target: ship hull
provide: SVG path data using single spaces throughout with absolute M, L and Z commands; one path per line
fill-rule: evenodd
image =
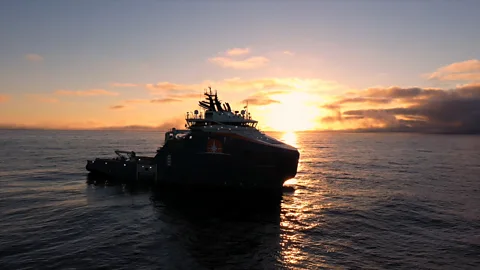
M 193 132 L 183 139 L 177 139 L 166 142 L 154 158 L 144 158 L 141 164 L 137 162 L 127 162 L 110 159 L 99 159 L 87 162 L 86 169 L 94 174 L 101 175 L 110 179 L 126 182 L 152 181 L 157 187 L 166 186 L 180 187 L 195 190 L 217 188 L 235 190 L 262 191 L 281 191 L 286 180 L 294 178 L 297 172 L 297 167 L 299 159 L 299 153 L 297 149 L 283 145 L 278 146 L 253 140 L 231 133 Z
M 194 187 L 222 187 L 238 189 L 281 190 L 285 181 L 296 176 L 299 157 L 299 152 L 294 148 L 284 148 L 248 139 L 234 134 L 222 133 L 192 132 L 192 138 L 169 142 L 160 150 L 155 158 L 158 170 L 157 184 L 169 184 Z M 212 149 L 212 141 L 215 142 L 215 149 Z
M 87 160 L 86 169 L 93 176 L 97 176 L 104 179 L 116 182 L 128 183 L 139 182 L 153 182 L 156 174 L 156 166 L 153 162 L 153 158 L 149 157 L 143 157 L 143 161 L 139 162 L 128 161 L 124 161 L 116 159 L 106 158 L 98 158 L 94 160 Z

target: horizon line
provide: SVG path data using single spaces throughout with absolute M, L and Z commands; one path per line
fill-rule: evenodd
M 366 128 L 360 128 L 356 129 L 348 129 L 334 130 L 326 129 L 304 130 L 289 131 L 275 130 L 259 130 L 262 132 L 274 132 L 287 133 L 291 132 L 296 133 L 316 133 L 314 132 L 323 133 L 399 133 L 422 134 L 454 135 L 480 135 L 480 131 L 436 131 L 418 130 L 410 129 L 412 130 L 398 128 L 398 129 L 367 128 Z M 58 128 L 50 127 L 6 126 L 0 126 L 0 130 L 16 130 L 39 131 L 153 131 L 166 132 L 171 130 L 171 128 L 166 129 L 162 127 L 138 126 L 99 127 L 89 128 Z

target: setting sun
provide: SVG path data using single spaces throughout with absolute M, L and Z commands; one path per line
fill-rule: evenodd
M 272 104 L 265 108 L 265 110 L 261 113 L 265 120 L 265 125 L 269 126 L 273 130 L 286 132 L 315 129 L 316 120 L 319 115 L 319 109 L 315 108 L 313 105 L 309 104 L 314 98 L 311 94 L 303 93 L 291 93 L 287 94 L 272 96 L 273 99 L 279 101 L 279 103 Z

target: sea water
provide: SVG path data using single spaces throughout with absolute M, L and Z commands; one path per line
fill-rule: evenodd
M 87 181 L 86 160 L 97 157 L 113 157 L 115 149 L 133 150 L 142 155 L 152 155 L 163 142 L 163 134 L 159 132 L 119 131 L 68 131 L 0 130 L 0 269 L 307 269 L 478 269 L 480 265 L 480 136 L 391 133 L 330 133 L 326 132 L 270 133 L 275 137 L 299 148 L 301 155 L 297 177 L 286 183 L 295 189 L 285 193 L 279 201 L 252 201 L 247 196 L 232 204 L 217 203 L 203 204 L 210 199 L 202 195 L 176 202 L 169 194 L 157 194 L 149 190 L 133 190 L 121 185 L 95 184 Z

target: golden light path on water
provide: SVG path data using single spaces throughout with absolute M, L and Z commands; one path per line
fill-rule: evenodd
M 305 237 L 305 233 L 318 227 L 323 226 L 321 209 L 326 207 L 322 198 L 324 194 L 313 194 L 308 192 L 310 186 L 315 182 L 305 178 L 304 170 L 310 170 L 304 167 L 303 161 L 310 161 L 312 157 L 312 153 L 302 147 L 300 138 L 301 134 L 294 132 L 286 132 L 281 135 L 280 140 L 298 149 L 300 153 L 300 158 L 296 177 L 287 181 L 284 185 L 295 187 L 294 193 L 288 193 L 283 196 L 280 225 L 281 231 L 281 258 L 288 268 L 304 268 L 309 259 L 304 250 Z M 317 258 L 315 265 L 310 265 L 305 269 L 320 267 L 330 267 L 323 258 Z
M 287 199 L 287 203 L 282 203 L 282 213 L 280 226 L 282 231 L 281 242 L 281 255 L 285 263 L 289 266 L 299 265 L 298 264 L 301 260 L 301 251 L 295 243 L 299 242 L 298 235 L 295 231 L 297 228 L 295 221 L 301 217 L 297 216 L 301 213 L 302 204 L 293 196 Z M 294 132 L 285 132 L 281 138 L 282 141 L 294 147 L 298 148 L 297 134 Z M 297 184 L 297 180 L 294 178 L 286 181 L 285 185 L 289 186 Z M 299 161 L 299 170 L 301 165 Z

